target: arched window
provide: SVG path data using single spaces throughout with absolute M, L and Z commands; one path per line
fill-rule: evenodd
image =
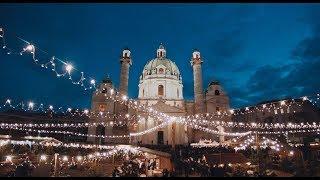
M 219 90 L 215 90 L 215 95 L 220 95 L 220 91 Z
M 128 57 L 126 52 L 124 55 L 124 57 Z
M 216 110 L 217 112 L 221 110 L 220 109 L 219 107 L 216 107 Z
M 106 105 L 102 104 L 100 105 L 99 106 L 99 111 L 103 112 L 106 111 Z
M 159 68 L 159 74 L 163 74 L 164 73 L 164 69 L 163 68 Z
M 177 96 L 179 99 L 179 89 L 177 89 Z
M 160 51 L 160 57 L 162 57 L 162 51 Z
M 142 94 L 143 98 L 145 93 L 144 90 L 144 88 L 142 91 L 143 96 Z
M 158 88 L 158 94 L 159 96 L 163 96 L 164 94 L 164 86 L 163 85 L 159 85 Z

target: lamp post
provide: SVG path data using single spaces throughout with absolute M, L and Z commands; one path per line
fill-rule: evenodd
M 260 174 L 260 168 L 259 153 L 259 146 L 258 135 L 257 130 L 255 135 L 256 137 L 255 136 L 256 140 L 257 154 L 257 159 L 258 167 L 257 165 L 258 170 L 258 174 Z
M 115 163 L 114 154 L 113 154 L 112 158 L 113 156 L 112 161 L 112 169 L 116 168 L 115 167 Z
M 56 177 L 57 166 L 57 162 L 58 156 L 60 154 L 56 153 L 54 155 L 54 177 Z

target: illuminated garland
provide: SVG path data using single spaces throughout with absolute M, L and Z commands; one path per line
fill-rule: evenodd
M 262 141 L 260 142 L 259 143 L 259 147 L 264 149 L 268 147 L 269 147 L 274 150 L 279 151 L 280 151 L 280 147 L 281 148 L 284 146 L 279 144 L 281 143 L 276 139 L 277 140 L 272 140 L 268 138 L 264 137 L 262 137 Z M 235 151 L 244 150 L 248 148 L 249 147 L 254 148 L 252 147 L 256 148 L 257 143 L 255 142 L 256 138 L 254 135 L 251 135 L 241 143 L 240 142 L 240 146 L 234 147 Z M 252 145 L 255 144 L 255 146 Z
M 84 90 L 95 88 L 95 81 L 94 79 L 89 77 L 91 80 L 86 84 L 89 84 L 89 86 L 85 86 L 85 81 L 86 79 L 83 72 L 79 72 L 81 73 L 81 77 L 78 81 L 74 81 L 71 74 L 71 71 L 74 70 L 79 71 L 70 64 L 60 59 L 55 57 L 55 56 L 51 57 L 51 59 L 44 62 L 40 62 L 36 55 L 38 51 L 38 50 L 44 52 L 42 53 L 48 54 L 48 53 L 40 49 L 33 44 L 19 37 L 18 38 L 18 39 L 25 43 L 26 43 L 26 45 L 19 53 L 20 55 L 27 54 L 31 54 L 33 60 L 35 64 L 40 66 L 41 67 L 46 69 L 51 68 L 51 70 L 55 73 L 57 77 L 66 76 L 73 83 L 71 84 L 79 85 L 84 88 Z M 11 50 L 7 45 L 5 41 L 4 33 L 4 29 L 0 27 L 0 37 L 2 40 L 2 48 L 6 50 L 8 55 L 13 54 L 19 54 Z M 59 73 L 57 70 L 57 63 L 61 63 L 64 67 L 64 68 L 63 72 Z
M 252 123 L 234 122 L 214 121 L 203 120 L 195 119 L 191 120 L 189 119 L 185 121 L 195 124 L 202 125 L 206 125 L 212 127 L 217 127 L 219 126 L 231 128 L 235 128 L 254 129 L 306 129 L 311 128 L 315 129 L 316 128 L 320 128 L 320 123 L 312 122 L 312 124 L 309 124 L 309 122 L 305 123 L 290 123 L 292 122 L 284 123 Z
M 295 133 L 312 133 L 316 132 L 318 135 L 320 131 L 320 129 L 309 129 L 307 130 L 294 130 L 278 131 L 259 131 L 256 133 L 261 134 L 270 134 L 268 135 L 272 134 L 270 135 L 275 134 L 280 134 Z
M 21 38 L 18 38 L 27 44 L 25 48 L 22 49 L 19 54 L 22 55 L 26 53 L 31 53 L 35 64 L 39 65 L 43 68 L 48 68 L 50 65 L 52 69 L 55 72 L 57 77 L 66 76 L 70 79 L 72 83 L 83 86 L 85 90 L 95 88 L 95 80 L 91 79 L 89 83 L 91 87 L 85 87 L 84 82 L 86 79 L 83 72 L 81 72 L 81 77 L 79 81 L 73 81 L 71 74 L 71 70 L 76 70 L 72 65 L 61 60 L 53 56 L 50 60 L 44 63 L 40 63 L 36 56 L 36 50 L 36 46 L 26 41 Z M 106 97 L 106 99 L 110 99 L 116 102 L 119 102 L 137 110 L 141 111 L 146 112 L 150 115 L 157 117 L 161 119 L 166 123 L 171 117 L 164 114 L 165 113 L 158 112 L 154 110 L 150 107 L 138 105 L 136 101 L 130 99 L 126 96 L 119 96 L 117 91 L 116 93 L 116 97 Z M 217 134 L 218 132 L 214 130 L 203 127 L 191 122 L 183 121 L 183 123 L 196 129 L 199 129 L 210 133 Z M 9 54 L 11 54 L 11 49 L 7 47 L 5 40 L 4 34 L 4 30 L 0 27 L 0 37 L 3 43 L 3 49 L 9 50 Z M 61 62 L 64 66 L 64 71 L 60 73 L 56 70 L 56 63 Z M 228 112 L 222 112 L 224 113 L 219 112 L 216 114 L 221 115 L 230 116 L 236 112 L 233 109 Z M 225 133 L 225 135 L 236 136 L 240 134 L 248 134 L 249 132 L 244 133 Z M 35 104 L 31 102 L 28 105 L 28 109 L 33 109 Z M 147 130 L 147 132 L 151 132 L 154 130 L 158 129 L 159 126 Z M 251 113 L 249 107 L 246 108 L 247 113 Z M 114 136 L 109 136 L 107 137 L 101 137 L 104 138 L 114 138 Z M 304 102 L 308 97 L 303 97 Z M 128 135 L 124 135 L 120 137 L 128 137 Z M 111 95 L 114 90 L 115 89 L 111 89 Z M 286 102 L 281 100 L 281 104 L 284 105 L 283 102 Z M 319 99 L 319 94 L 317 94 L 317 99 Z M 42 106 L 39 106 L 38 109 L 43 108 Z M 206 114 L 206 116 L 210 116 L 210 114 Z M 68 131 L 61 131 L 65 133 Z M 211 115 L 215 117 L 215 114 Z M 195 116 L 190 116 L 193 118 Z M 265 105 L 261 105 L 264 107 Z M 198 118 L 197 115 L 195 117 Z M 67 132 L 70 133 L 72 132 Z
M 204 118 L 208 120 L 212 119 L 213 118 L 220 118 L 233 116 L 238 115 L 242 115 L 259 112 L 273 112 L 276 110 L 280 110 L 286 107 L 287 108 L 291 107 L 292 105 L 296 105 L 300 107 L 301 107 L 304 102 L 308 101 L 316 103 L 320 99 L 320 95 L 318 92 L 318 94 L 310 96 L 305 96 L 297 98 L 303 100 L 300 102 L 295 99 L 287 100 L 282 100 L 253 106 L 249 107 L 234 109 L 230 109 L 226 111 L 219 111 L 215 113 L 210 113 L 191 115 L 187 116 L 187 118 L 193 119 Z M 313 100 L 315 101 L 309 100 L 313 98 L 317 100 Z M 281 105 L 278 107 L 276 106 Z
M 282 123 L 252 123 L 232 122 L 216 121 L 212 121 L 205 119 L 190 119 L 188 115 L 185 121 L 202 125 L 216 126 L 231 127 L 247 128 L 254 129 L 258 128 L 263 129 L 292 128 L 290 129 L 311 128 L 319 128 L 319 124 L 318 126 L 314 121 L 312 125 L 307 122 L 306 124 L 302 123 L 290 123 L 290 122 L 286 124 Z M 125 118 L 128 120 L 128 124 L 133 123 L 131 124 L 136 124 L 136 119 L 142 117 L 139 115 L 133 115 L 127 114 L 123 115 L 119 114 L 119 115 L 108 113 L 110 112 L 101 112 L 97 114 L 86 109 L 82 111 L 76 109 L 74 114 L 71 108 L 69 108 L 64 112 L 61 106 L 59 109 L 61 113 L 68 114 L 68 113 L 75 117 L 75 115 L 82 116 L 90 117 L 111 118 Z M 36 108 L 36 104 L 32 102 L 32 101 L 28 103 L 28 108 L 24 108 L 24 103 L 22 102 L 16 105 L 12 105 L 12 101 L 8 98 L 2 107 L 1 105 L 0 108 L 8 106 L 16 110 L 20 105 L 22 110 L 27 111 L 34 111 L 49 112 L 58 113 L 54 110 L 53 106 L 49 105 L 48 109 L 45 110 L 42 103 Z M 36 125 L 34 126 L 45 127 L 80 127 L 78 128 L 85 127 L 89 127 L 101 125 L 102 126 L 109 126 L 118 125 L 114 122 L 110 120 L 109 124 L 103 122 L 91 123 L 63 124 L 52 124 Z M 157 118 L 159 122 L 162 119 Z M 33 125 L 28 124 L 28 128 L 29 127 Z
M 5 126 L 0 125 L 0 128 L 3 129 L 11 129 L 20 131 L 31 132 L 41 133 L 50 134 L 59 134 L 70 135 L 77 136 L 88 137 L 101 138 L 105 139 L 112 138 L 128 138 L 131 136 L 127 135 L 112 135 L 108 136 L 102 135 L 86 134 L 74 132 L 69 131 L 51 130 L 38 130 L 27 128 L 20 128 L 13 126 Z
M 96 83 L 94 79 L 92 77 L 89 83 L 91 87 L 85 87 L 84 82 L 86 79 L 83 72 L 81 72 L 81 77 L 79 81 L 74 81 L 72 80 L 71 71 L 73 70 L 77 70 L 70 64 L 59 59 L 54 56 L 48 61 L 44 63 L 39 63 L 39 61 L 36 57 L 36 51 L 38 48 L 36 46 L 21 38 L 18 39 L 22 41 L 27 44 L 26 45 L 20 52 L 19 54 L 22 55 L 26 53 L 28 53 L 32 54 L 33 60 L 35 64 L 40 65 L 40 67 L 45 68 L 47 69 L 49 64 L 51 67 L 53 72 L 54 71 L 55 72 L 57 77 L 66 76 L 68 76 L 72 83 L 75 84 L 79 85 L 80 84 L 83 88 L 84 86 L 84 90 L 95 88 L 96 90 L 95 83 Z M 10 52 L 6 54 L 11 54 L 11 49 L 7 47 L 6 43 L 5 42 L 4 29 L 0 27 L 0 34 L 1 34 L 0 38 L 2 39 L 3 43 L 3 49 L 6 49 Z M 156 113 L 158 112 L 152 110 L 152 108 L 144 108 L 144 111 L 150 113 L 154 114 L 159 117 L 164 117 L 162 113 Z M 59 62 L 63 64 L 64 66 L 64 71 L 61 73 L 57 72 L 56 67 L 56 63 Z M 121 96 L 119 101 L 130 102 L 131 100 L 126 96 Z M 111 91 L 111 95 L 113 94 L 115 90 L 113 88 Z M 139 106 L 140 110 L 144 106 Z M 118 96 L 119 92 L 114 93 Z M 47 54 L 46 52 L 41 50 L 43 52 Z
M 126 145 L 117 145 L 113 146 L 101 145 L 90 144 L 76 143 L 66 143 L 60 142 L 62 143 L 49 142 L 45 142 L 45 143 L 34 141 L 26 140 L 22 141 L 16 140 L 12 140 L 8 139 L 10 140 L 0 140 L 0 146 L 3 146 L 8 144 L 19 145 L 36 145 L 48 147 L 55 147 L 74 148 L 92 149 L 107 150 L 119 150 L 128 149 L 132 151 L 134 148 L 134 150 L 138 150 L 140 147 L 131 148 L 130 146 Z M 54 138 L 47 138 L 49 140 Z M 34 137 L 35 139 L 40 137 Z
M 232 133 L 226 132 L 222 132 L 215 130 L 205 127 L 199 125 L 194 123 L 187 123 L 184 119 L 180 121 L 176 121 L 179 123 L 187 125 L 189 127 L 194 128 L 192 129 L 197 129 L 208 133 L 221 136 L 238 136 L 242 137 L 240 136 L 245 136 L 251 134 L 251 131 L 243 132 L 244 133 L 236 132 Z
M 68 166 L 76 164 L 76 162 L 80 164 L 91 162 L 95 162 L 94 161 L 112 157 L 114 155 L 118 154 L 119 152 L 122 153 L 126 154 L 130 153 L 135 154 L 139 154 L 142 152 L 138 149 L 141 147 L 133 147 L 126 145 L 119 145 L 115 146 L 110 146 L 106 149 L 110 150 L 107 152 L 97 152 L 82 156 L 80 155 L 75 156 L 63 155 L 59 155 L 58 153 L 58 159 L 60 166 L 67 164 Z M 48 147 L 52 146 L 57 147 L 78 148 L 80 148 L 71 144 L 72 145 L 67 145 L 67 143 L 55 144 L 56 145 L 48 144 L 44 144 L 40 142 L 31 141 L 25 140 L 27 141 L 5 140 L 0 140 L 0 146 L 3 146 L 8 144 L 19 145 L 36 145 Z M 50 155 L 42 154 L 38 156 L 38 166 L 42 163 L 47 163 Z M 12 155 L 7 155 L 6 158 L 6 162 L 11 162 L 12 164 L 14 156 Z M 92 148 L 90 149 L 96 149 L 95 145 L 90 145 L 88 144 L 87 146 L 83 146 L 86 148 L 89 146 Z M 52 158 L 51 165 L 53 165 L 54 158 L 53 160 Z

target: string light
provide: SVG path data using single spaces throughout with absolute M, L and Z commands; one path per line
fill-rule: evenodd
M 70 74 L 73 69 L 73 66 L 70 64 L 66 64 L 66 68 L 65 66 L 67 72 Z
M 77 82 L 72 81 L 71 72 L 74 69 L 72 65 L 70 64 L 63 63 L 66 64 L 66 72 L 68 73 L 69 77 L 70 80 L 75 84 L 81 84 L 81 86 L 84 86 L 83 82 L 85 79 L 85 78 L 82 71 L 81 73 L 81 77 L 79 81 Z M 35 59 L 35 51 L 36 49 L 34 45 L 27 42 L 28 45 L 24 48 L 23 47 L 23 52 L 29 52 L 34 55 L 33 56 L 34 61 L 38 61 L 39 60 Z M 47 65 L 51 64 L 53 68 L 52 70 L 56 72 L 57 74 L 57 76 L 64 76 L 65 74 L 66 73 L 60 74 L 58 74 L 55 68 L 56 67 L 56 63 L 55 62 L 56 58 L 54 57 L 53 56 L 49 63 L 41 64 L 41 67 L 47 68 Z M 161 115 L 158 117 L 164 119 L 168 117 L 167 116 L 162 114 L 155 111 L 151 108 L 147 109 L 145 110 L 147 110 L 154 115 Z M 229 116 L 229 113 L 226 113 L 218 111 L 217 114 L 217 115 L 221 117 L 226 115 Z M 187 121 L 182 122 L 184 123 L 188 122 L 187 124 L 195 128 L 201 127 L 197 125 L 191 125 L 191 124 Z M 128 101 L 128 97 L 126 96 L 122 96 L 122 100 L 125 101 L 131 102 L 129 101 L 131 100 Z M 207 128 L 204 129 L 202 128 L 200 129 L 205 130 L 216 133 L 217 132 Z M 32 103 L 31 105 L 29 102 L 29 109 L 33 109 L 34 104 Z M 247 112 L 253 112 L 251 111 L 250 111 L 249 107 L 246 107 L 245 110 Z M 2 39 L 5 39 L 3 38 L 4 36 L 3 29 L 1 28 Z M 307 98 L 307 97 L 303 97 L 303 101 L 309 100 Z M 95 81 L 92 81 L 91 79 L 90 84 L 95 84 Z M 281 100 L 281 105 L 285 105 L 286 103 L 282 101 Z M 230 111 L 231 114 L 234 114 L 234 111 Z M 139 106 L 139 108 L 143 108 L 143 106 Z M 200 115 L 196 115 L 196 118 L 200 117 L 198 116 Z M 90 90 L 91 88 L 93 86 L 90 86 Z M 85 86 L 85 90 L 87 89 Z M 26 42 L 25 40 L 22 41 Z M 112 91 L 114 90 L 112 89 L 111 89 Z M 263 107 L 265 107 L 264 104 Z
M 47 160 L 47 156 L 45 155 L 41 155 L 40 158 L 41 161 L 46 161 Z
M 63 161 L 68 161 L 68 157 L 67 156 L 63 156 Z
M 34 103 L 33 102 L 29 102 L 28 107 L 30 108 L 28 109 L 33 109 L 34 105 Z
M 6 161 L 8 162 L 12 162 L 12 157 L 13 156 L 9 155 L 7 156 L 6 157 Z
M 0 37 L 2 40 L 2 47 L 7 50 L 7 54 L 9 55 L 14 54 L 18 54 L 22 55 L 26 52 L 32 54 L 32 58 L 34 61 L 36 65 L 38 65 L 43 68 L 48 69 L 51 65 L 51 70 L 55 72 L 57 77 L 68 75 L 72 83 L 76 85 L 80 85 L 86 90 L 94 88 L 95 90 L 95 83 L 91 83 L 91 81 L 87 82 L 89 86 L 86 86 L 84 82 L 86 78 L 85 79 L 84 74 L 85 73 L 81 72 L 81 77 L 79 81 L 73 81 L 71 75 L 71 70 L 76 70 L 72 65 L 68 64 L 62 60 L 53 56 L 52 57 L 49 61 L 41 63 L 39 63 L 39 61 L 36 57 L 36 51 L 37 49 L 46 54 L 49 54 L 45 51 L 41 50 L 38 47 L 36 50 L 36 46 L 25 40 L 19 37 L 16 37 L 20 40 L 25 43 L 26 43 L 26 45 L 22 50 L 20 53 L 15 53 L 12 49 L 8 48 L 5 41 L 4 32 L 3 28 L 0 28 L 1 29 L 0 33 Z M 57 66 L 58 66 L 57 62 L 59 62 L 66 66 L 65 68 L 65 72 L 61 73 L 60 74 L 57 70 Z
M 290 151 L 289 154 L 289 156 L 293 156 L 294 155 L 294 151 Z
M 305 101 L 309 99 L 307 98 L 309 97 L 305 96 L 303 97 L 303 101 Z
M 83 157 L 82 159 L 82 156 L 77 156 L 77 161 L 82 161 Z

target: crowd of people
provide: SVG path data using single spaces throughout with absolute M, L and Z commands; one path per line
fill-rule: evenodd
M 237 152 L 232 147 L 228 146 L 224 146 L 220 145 L 215 147 L 203 147 L 181 146 L 177 146 L 172 154 L 174 163 L 177 171 L 181 174 L 188 176 L 192 174 L 203 176 L 217 177 L 232 176 L 257 176 L 257 172 L 253 169 L 244 169 L 240 166 L 228 164 L 218 164 L 206 161 L 206 159 L 204 155 L 208 154 L 223 153 L 233 153 Z M 243 154 L 248 158 L 256 152 L 252 149 L 247 149 L 238 151 Z
M 120 167 L 115 167 L 112 173 L 112 176 L 115 177 L 145 177 L 147 176 L 149 171 L 152 170 L 152 171 L 156 169 L 156 160 L 154 159 L 143 159 L 137 158 L 133 159 L 127 158 Z
M 1 175 L 8 177 L 31 177 L 34 170 L 36 168 L 29 159 L 30 158 L 26 158 L 21 162 L 20 161 L 19 165 L 16 165 L 12 163 L 8 162 L 1 164 L 2 168 L 4 168 L 3 170 L 7 171 Z

